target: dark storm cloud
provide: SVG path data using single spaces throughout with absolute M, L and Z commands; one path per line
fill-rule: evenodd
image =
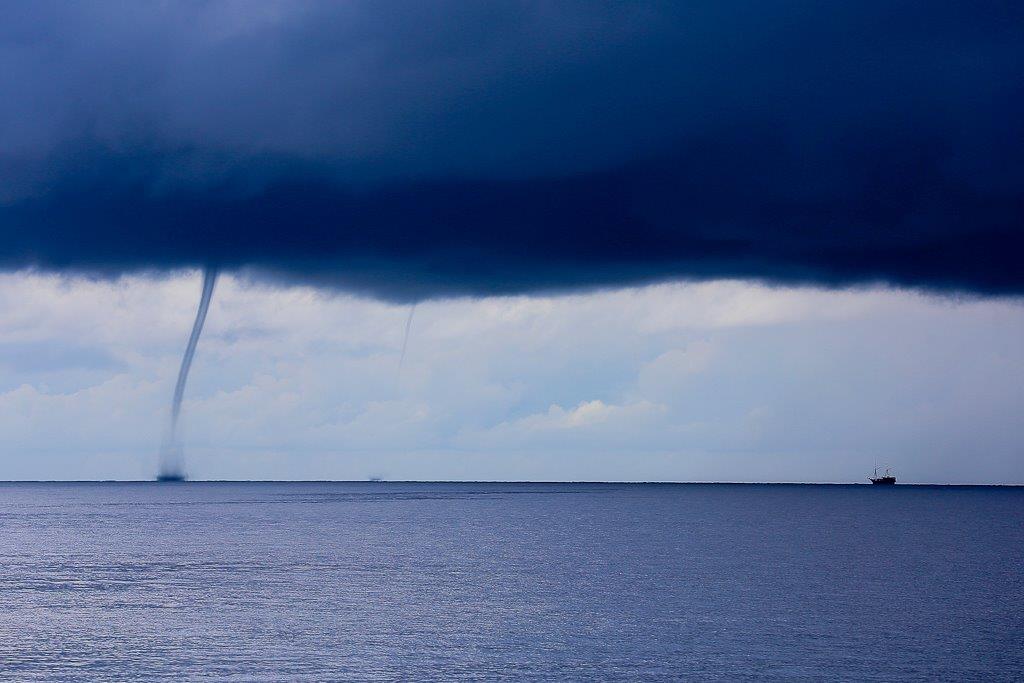
M 210 264 L 399 298 L 575 288 L 680 278 L 734 276 L 836 285 L 868 281 L 986 293 L 1022 293 L 1024 169 L 1023 11 L 1017 3 L 888 2 L 884 3 L 323 3 L 10 4 L 0 31 L 0 266 L 104 272 Z

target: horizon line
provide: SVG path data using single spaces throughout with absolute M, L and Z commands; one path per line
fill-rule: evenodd
M 768 485 L 789 486 L 874 486 L 868 482 L 850 481 L 822 482 L 776 481 L 681 481 L 571 480 L 497 480 L 365 479 L 350 480 L 346 479 L 188 479 L 183 481 L 163 482 L 155 479 L 36 479 L 0 480 L 0 484 L 91 484 L 117 483 L 126 484 L 159 484 L 167 486 L 179 484 L 244 483 L 269 484 L 486 484 L 602 485 L 655 485 L 674 486 L 695 485 L 764 486 Z M 905 487 L 981 487 L 1024 488 L 1024 483 L 904 482 L 895 485 Z

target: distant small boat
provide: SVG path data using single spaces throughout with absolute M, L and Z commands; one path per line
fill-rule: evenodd
M 156 480 L 159 482 L 182 482 L 186 481 L 186 477 L 182 474 L 174 473 L 162 473 L 157 476 Z
M 869 479 L 873 485 L 894 485 L 896 482 L 896 477 L 890 474 L 889 468 L 886 468 L 884 476 L 879 476 L 877 466 L 874 470 L 874 476 Z

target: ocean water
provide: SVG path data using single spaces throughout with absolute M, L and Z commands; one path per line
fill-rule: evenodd
M 4 680 L 233 680 L 246 681 L 431 680 L 1022 680 L 1024 671 L 1024 488 L 725 485 L 291 483 L 21 483 L 0 485 L 0 677 Z

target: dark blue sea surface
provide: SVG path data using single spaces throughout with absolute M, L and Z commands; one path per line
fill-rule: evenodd
M 7 680 L 213 680 L 266 681 L 510 679 L 515 680 L 1022 680 L 1024 666 L 1024 488 L 725 485 L 291 483 L 112 483 L 0 484 L 0 678 Z

